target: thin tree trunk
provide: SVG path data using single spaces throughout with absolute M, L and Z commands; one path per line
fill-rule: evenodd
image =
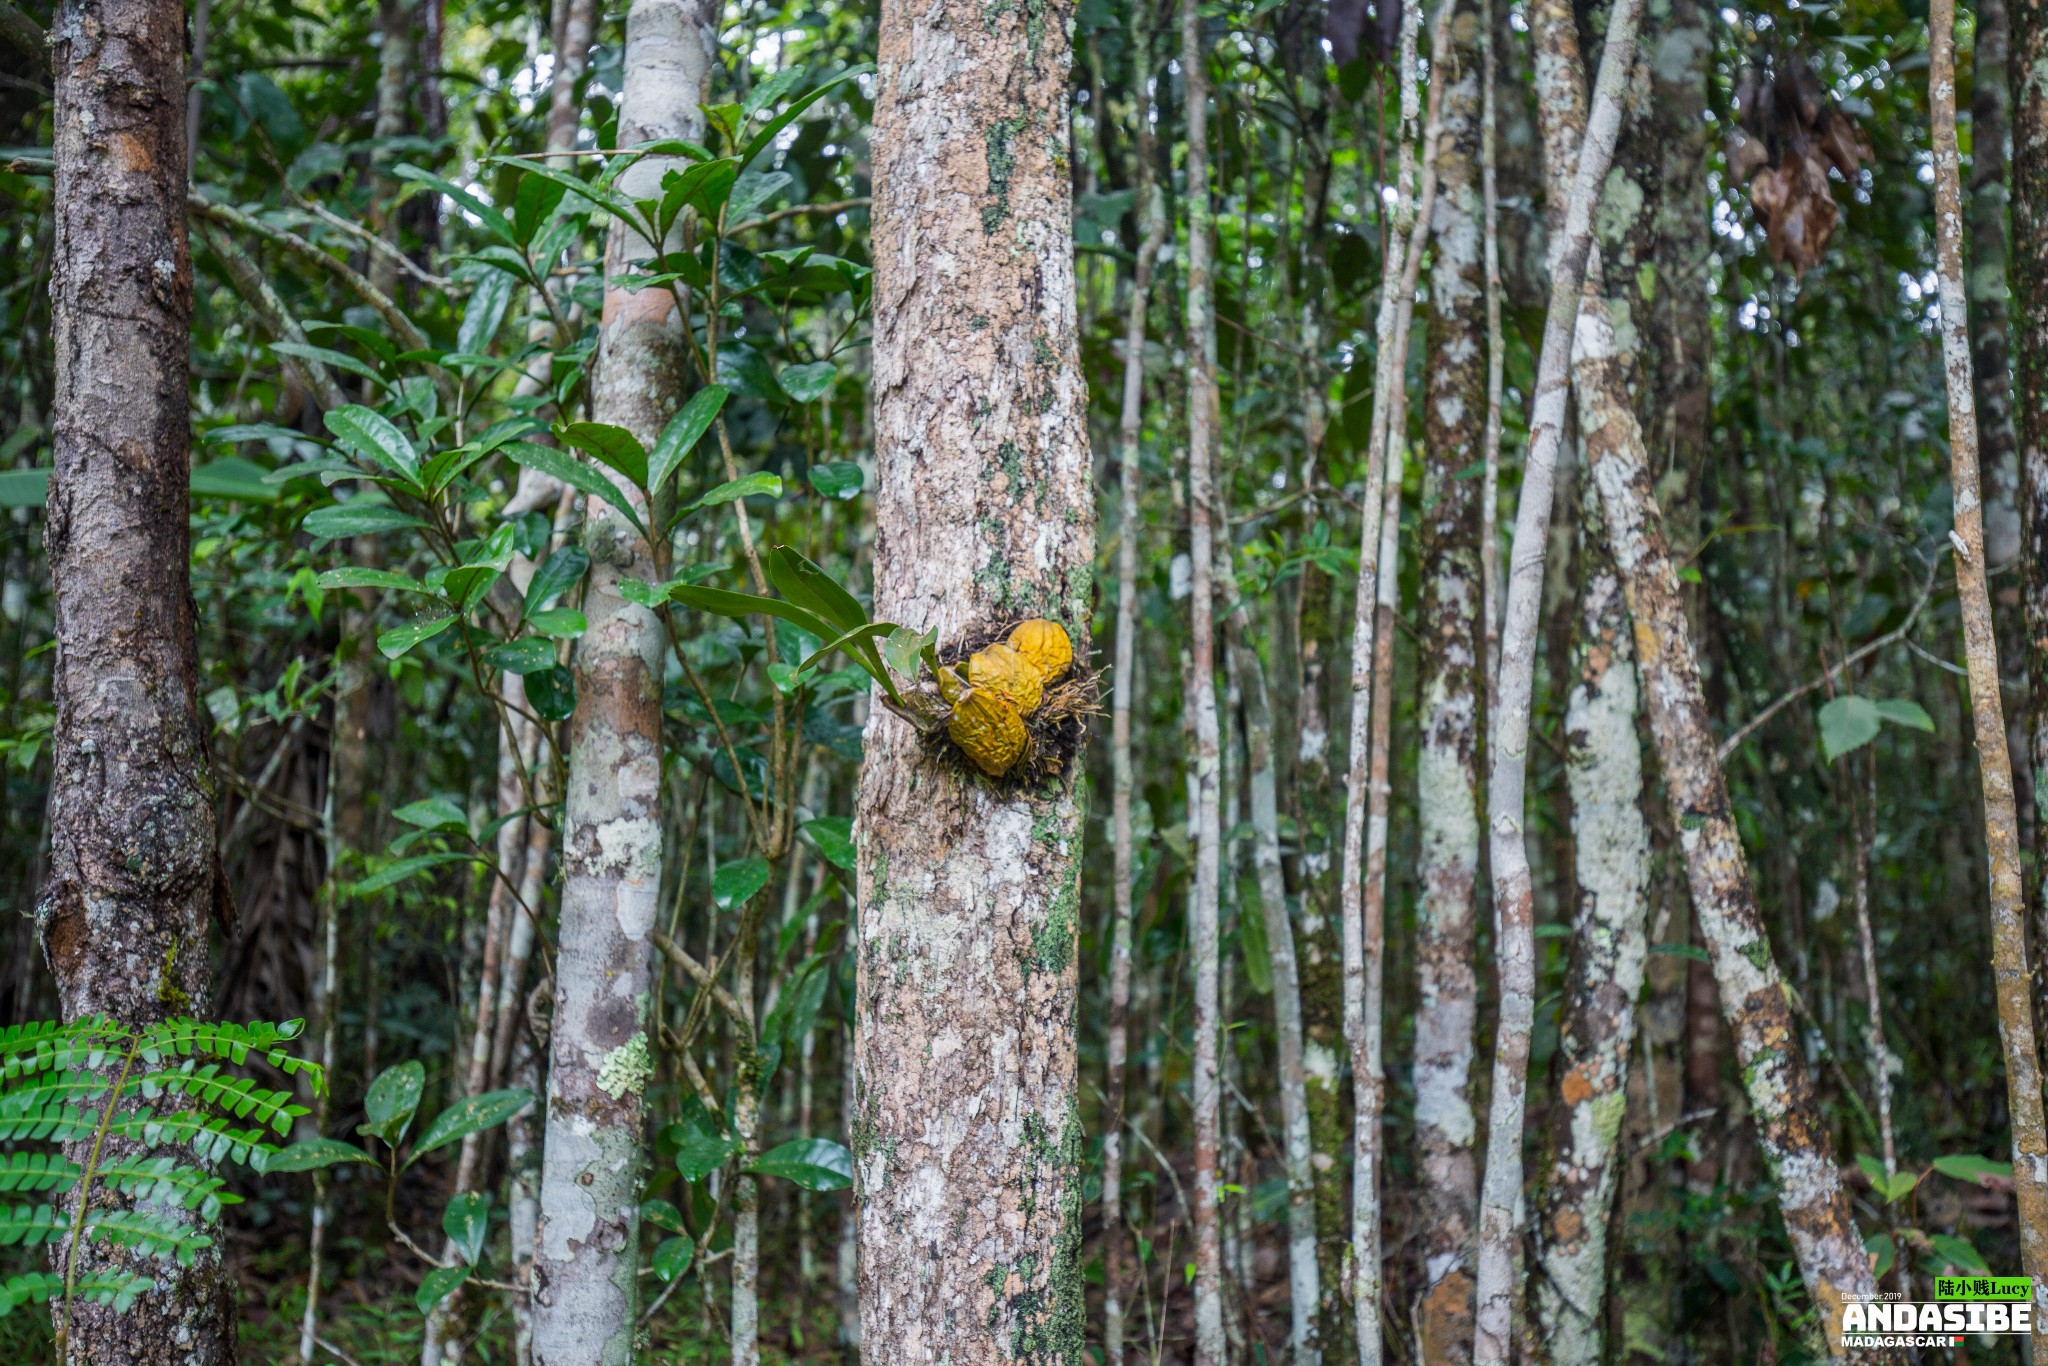
M 2011 1111 L 2013 1165 L 2023 1269 L 2034 1281 L 2037 1312 L 2048 1312 L 2048 1130 L 2044 1130 L 2039 1054 L 2027 954 L 2017 809 L 2000 693 L 1996 643 L 1988 589 L 1963 261 L 1963 229 L 1955 103 L 1954 0 L 1934 0 L 1930 8 L 1930 103 L 1935 176 L 1937 260 L 1955 525 L 1949 536 L 1954 546 L 1959 611 L 1962 616 L 1970 700 L 1983 796 L 1996 995 Z M 2034 1338 L 2033 1359 L 2048 1363 L 2048 1338 Z
M 871 1366 L 1009 1357 L 1080 1358 L 1083 1330 L 1081 1132 L 1075 1099 L 1079 857 L 1086 801 L 1077 758 L 1025 801 L 935 767 L 910 725 L 878 706 L 868 726 L 857 808 L 860 911 L 855 1050 L 859 1087 L 850 1121 L 858 1197 L 862 1353 Z M 1057 619 L 1087 659 L 1094 548 L 1094 490 L 1076 345 L 1066 84 L 1070 8 L 964 8 L 954 0 L 884 0 L 874 134 L 875 616 L 939 634 L 940 646 L 1022 615 Z
M 2007 0 L 1977 0 L 1973 48 L 1971 116 L 1972 147 L 1969 188 L 1969 322 L 1973 352 L 1973 376 L 1980 435 L 1980 476 L 1984 485 L 1984 514 L 1987 558 L 1993 569 L 2007 565 L 2020 550 L 2019 475 L 2009 359 L 2007 192 L 2007 146 L 2011 106 L 2008 78 L 2010 31 Z M 2009 639 L 2000 643 L 2008 651 L 2018 643 Z
M 1216 688 L 1213 564 L 1215 531 L 1214 447 L 1217 400 L 1210 338 L 1214 337 L 1208 149 L 1208 58 L 1196 0 L 1180 0 L 1181 60 L 1186 106 L 1186 289 L 1188 473 L 1187 489 L 1191 564 L 1189 647 L 1186 706 L 1192 733 L 1195 870 L 1189 934 L 1194 970 L 1194 1289 L 1196 1366 L 1223 1366 L 1225 1358 L 1220 1195 L 1221 1132 L 1219 938 L 1221 855 L 1221 745 Z
M 1480 525 L 1478 540 L 1481 576 L 1479 676 L 1486 698 L 1486 726 L 1491 727 L 1496 705 L 1494 694 L 1499 646 L 1500 608 L 1499 487 L 1506 349 L 1502 312 L 1503 289 L 1499 245 L 1497 62 L 1493 46 L 1497 36 L 1491 0 L 1481 0 L 1479 38 L 1482 78 L 1481 148 L 1487 373 Z
M 192 281 L 187 241 L 183 5 L 166 0 L 69 0 L 53 23 L 54 164 L 51 304 L 55 362 L 54 459 L 45 534 L 55 614 L 49 878 L 37 909 L 38 929 L 66 1021 L 101 1012 L 136 1026 L 174 1015 L 206 1016 L 211 1008 L 208 921 L 233 917 L 216 850 L 215 796 L 197 690 L 195 613 L 189 586 L 188 358 Z M 79 1273 L 116 1267 L 152 1276 L 156 1286 L 126 1311 L 80 1302 L 58 1312 L 60 1358 L 96 1366 L 207 1366 L 236 1360 L 235 1290 L 217 1241 L 184 1266 L 93 1240 L 74 1249 Z M 142 1149 L 110 1139 L 100 1155 L 134 1156 Z
M 1142 519 L 1139 497 L 1144 385 L 1144 352 L 1153 268 L 1168 229 L 1164 197 L 1154 183 L 1150 101 L 1144 90 L 1151 69 L 1149 35 L 1142 22 L 1143 8 L 1133 6 L 1131 16 L 1137 185 L 1143 225 L 1127 303 L 1119 455 L 1120 479 L 1117 618 L 1112 710 L 1112 806 L 1114 874 L 1101 1189 L 1104 1261 L 1104 1361 L 1111 1366 L 1122 1366 L 1125 1329 L 1123 1304 L 1126 1242 L 1122 1229 L 1122 1135 L 1127 1064 L 1134 863 L 1131 805 L 1133 784 L 1131 712 L 1137 665 L 1137 576 Z
M 619 510 L 592 499 L 583 536 L 592 562 L 584 609 L 590 624 L 575 655 L 577 702 L 568 733 L 569 782 L 562 822 L 564 863 L 534 1289 L 533 1353 L 536 1366 L 629 1362 L 637 1317 L 640 1159 L 646 1082 L 654 1071 L 644 1015 L 652 981 L 652 940 L 661 872 L 661 625 L 653 613 L 621 597 L 620 580 L 653 578 L 648 551 Z M 693 139 L 702 133 L 700 107 L 713 54 L 716 14 L 704 0 L 636 0 L 628 14 L 619 136 L 621 146 L 661 137 Z M 678 402 L 682 367 L 680 324 L 670 297 L 652 289 L 635 293 L 608 284 L 593 393 L 596 420 L 627 427 L 650 449 Z M 623 225 L 614 224 L 607 254 L 607 275 L 621 273 L 636 248 Z M 626 190 L 643 194 L 664 173 L 660 158 L 648 158 L 628 172 Z
M 2012 130 L 2012 234 L 2020 463 L 2021 558 L 2027 695 L 2025 756 L 2029 767 L 2021 786 L 2032 795 L 2037 857 L 2048 827 L 2048 82 L 2037 73 L 2048 72 L 2048 0 L 2009 0 L 2014 51 L 2011 69 L 2027 74 L 2014 87 L 2017 104 Z M 2048 943 L 2048 875 L 2037 875 L 2030 890 L 2036 943 Z
M 1598 502 L 1589 480 L 1582 485 L 1581 562 L 1574 682 L 1567 705 L 1566 728 L 1578 897 L 1549 1121 L 1549 1169 L 1537 1218 L 1540 1272 L 1535 1278 L 1538 1322 L 1547 1360 L 1557 1366 L 1596 1366 L 1602 1359 L 1602 1305 L 1607 1285 L 1608 1221 L 1619 1162 L 1618 1142 L 1645 963 L 1649 833 L 1640 808 L 1643 781 L 1637 725 L 1638 685 L 1619 577 L 1598 542 Z M 1580 428 L 1594 431 L 1612 394 L 1578 388 Z
M 1475 1364 L 1491 1366 L 1509 1360 L 1518 1214 L 1522 1195 L 1524 1110 L 1534 1001 L 1533 888 L 1524 833 L 1526 772 L 1535 658 L 1554 470 L 1562 436 L 1579 287 L 1597 253 L 1592 238 L 1592 213 L 1610 162 L 1620 121 L 1619 99 L 1632 59 L 1641 0 L 1621 0 L 1609 10 L 1605 49 L 1560 238 L 1551 256 L 1552 286 L 1537 374 L 1508 586 L 1498 678 L 1500 713 L 1490 733 L 1491 773 L 1488 785 L 1500 1000 L 1479 1233 Z M 1549 80 L 1580 80 L 1579 72 L 1551 72 Z

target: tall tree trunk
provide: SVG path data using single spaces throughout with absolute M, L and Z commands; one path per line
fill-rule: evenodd
M 1186 230 L 1187 486 L 1191 561 L 1189 651 L 1185 706 L 1192 732 L 1195 871 L 1189 934 L 1194 968 L 1194 1285 L 1196 1366 L 1223 1366 L 1225 1349 L 1220 1216 L 1221 1131 L 1219 941 L 1221 854 L 1221 743 L 1215 680 L 1214 567 L 1215 514 L 1214 461 L 1216 402 L 1208 144 L 1207 56 L 1197 0 L 1180 0 L 1181 59 L 1186 107 Z
M 1522 1150 L 1528 1060 L 1534 1009 L 1533 887 L 1524 832 L 1526 774 L 1535 660 L 1554 469 L 1562 437 L 1579 285 L 1598 260 L 1591 219 L 1611 159 L 1620 121 L 1619 98 L 1632 61 L 1641 0 L 1619 0 L 1609 11 L 1604 52 L 1560 234 L 1552 252 L 1550 296 L 1531 412 L 1529 448 L 1523 472 L 1504 619 L 1498 681 L 1500 713 L 1491 735 L 1491 773 L 1488 790 L 1500 998 L 1485 1171 L 1482 1183 L 1478 1256 L 1475 1364 L 1488 1366 L 1508 1361 L 1523 1171 Z M 1551 86 L 1583 80 L 1580 71 L 1550 69 L 1538 94 L 1543 101 L 1561 97 Z
M 1168 231 L 1164 198 L 1153 180 L 1150 100 L 1143 92 L 1151 69 L 1149 32 L 1144 28 L 1139 7 L 1131 15 L 1137 184 L 1143 224 L 1127 305 L 1119 453 L 1118 599 L 1112 710 L 1112 809 L 1114 874 L 1101 1188 L 1104 1260 L 1104 1358 L 1112 1366 L 1123 1366 L 1125 1241 L 1122 1231 L 1122 1139 L 1128 1042 L 1134 862 L 1131 800 L 1133 785 L 1131 714 L 1137 667 L 1137 578 L 1142 517 L 1139 496 L 1144 397 L 1144 353 L 1153 268 Z
M 1930 104 L 1935 175 L 1937 256 L 1955 524 L 1951 532 L 1983 800 L 1995 984 L 2011 1111 L 2013 1173 L 2018 1204 L 2023 1271 L 2034 1280 L 2037 1312 L 2048 1312 L 2048 1129 L 2044 1129 L 2039 1053 L 2028 964 L 2017 807 L 2000 694 L 1996 643 L 1989 595 L 1963 262 L 1963 227 L 1955 101 L 1954 0 L 1934 0 L 1930 7 Z M 2048 1364 L 2048 1337 L 2034 1338 L 2034 1362 Z
M 1474 32 L 1457 43 L 1443 105 L 1425 370 L 1424 447 L 1420 541 L 1418 807 L 1420 832 L 1414 1075 L 1420 1260 L 1424 1271 L 1419 1348 L 1426 1361 L 1450 1361 L 1469 1354 L 1472 1330 L 1473 1234 L 1479 1188 L 1471 1085 L 1477 1022 L 1476 936 L 1480 858 L 1478 768 L 1485 588 L 1480 541 L 1484 488 L 1466 474 L 1490 436 L 1481 151 L 1482 79 Z
M 852 1136 L 859 1201 L 862 1353 L 874 1365 L 1012 1357 L 1080 1361 L 1083 1331 L 1081 1132 L 1075 1101 L 1078 877 L 1085 799 L 1078 758 L 1027 801 L 935 767 L 909 724 L 877 707 L 868 727 L 857 809 L 860 912 Z M 1057 619 L 1086 659 L 1094 556 L 1094 490 L 1076 345 L 1067 105 L 1069 8 L 966 8 L 951 0 L 885 0 L 874 133 L 875 615 L 953 640 L 1020 615 Z
M 533 1355 L 536 1366 L 629 1362 L 637 1316 L 640 1177 L 645 1082 L 653 1074 L 645 1011 L 652 980 L 652 941 L 661 873 L 661 696 L 663 628 L 652 612 L 621 597 L 620 580 L 654 578 L 647 549 L 619 510 L 593 498 L 587 508 L 584 541 L 592 562 L 584 609 L 590 624 L 574 655 L 577 701 L 568 732 L 569 782 L 562 821 L 564 866 L 534 1287 Z M 627 19 L 619 144 L 702 135 L 701 102 L 714 50 L 716 13 L 705 0 L 634 0 Z M 625 427 L 650 449 L 678 403 L 682 369 L 681 325 L 670 297 L 654 289 L 635 293 L 608 284 L 593 389 L 595 419 Z M 615 278 L 638 251 L 624 226 L 614 224 L 607 252 L 607 275 Z M 629 170 L 623 189 L 645 196 L 664 174 L 660 158 L 648 158 Z
M 215 796 L 197 690 L 195 615 L 189 584 L 188 350 L 192 284 L 187 238 L 183 5 L 166 0 L 68 0 L 52 29 L 55 167 L 51 299 L 55 359 L 54 458 L 45 536 L 54 600 L 56 654 L 50 798 L 50 872 L 38 909 L 38 928 L 66 1021 L 101 1012 L 133 1025 L 210 1012 L 208 921 L 233 914 L 216 855 Z M 235 1292 L 218 1241 L 183 1266 L 93 1241 L 75 1249 L 76 1269 L 120 1268 L 150 1275 L 157 1286 L 127 1311 L 79 1302 L 58 1342 L 64 1360 L 101 1366 L 209 1366 L 236 1360 Z M 141 1151 L 110 1139 L 101 1158 Z
M 1987 559 L 1993 569 L 2007 565 L 2020 550 L 2019 473 L 2009 357 L 2007 174 L 2011 99 L 2008 81 L 2010 27 L 2007 0 L 1977 0 L 1973 49 L 1971 116 L 1972 144 L 1968 212 L 1969 260 L 1968 287 L 1974 387 L 1980 437 L 1980 476 L 1984 485 L 1984 514 Z M 2008 651 L 2018 643 L 2006 638 L 2000 645 Z

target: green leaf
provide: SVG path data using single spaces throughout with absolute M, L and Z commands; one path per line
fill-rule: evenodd
M 1884 721 L 1893 725 L 1930 733 L 1935 732 L 1935 724 L 1930 715 L 1917 703 L 1907 699 L 1882 699 L 1873 704 Z
M 1266 930 L 1261 892 L 1256 877 L 1246 874 L 1238 878 L 1238 931 L 1247 984 L 1259 995 L 1269 995 L 1272 989 L 1271 970 L 1271 953 Z
M 457 353 L 468 355 L 486 353 L 504 320 L 516 281 L 510 274 L 492 269 L 478 281 L 464 307 L 457 340 Z
M 435 189 L 482 222 L 486 229 L 513 246 L 519 246 L 519 239 L 511 224 L 498 209 L 488 204 L 468 190 L 417 166 L 401 162 L 392 169 L 391 174 L 398 179 L 420 183 Z
M 693 1261 L 695 1249 L 694 1241 L 685 1233 L 662 1240 L 657 1246 L 652 1259 L 652 1266 L 658 1277 L 665 1282 L 671 1282 L 686 1272 Z
M 640 1216 L 645 1223 L 670 1232 L 679 1233 L 685 1230 L 680 1212 L 674 1204 L 666 1200 L 656 1198 L 643 1201 L 640 1207 Z
M 270 349 L 277 354 L 314 361 L 357 375 L 379 385 L 387 383 L 384 376 L 372 366 L 344 352 L 303 343 L 281 341 L 270 343 Z
M 337 408 L 323 419 L 349 451 L 406 479 L 409 483 L 420 484 L 420 454 L 412 448 L 412 441 L 387 418 L 373 408 L 364 408 L 358 403 L 348 403 L 345 408 Z
M 1933 1169 L 1953 1179 L 1984 1185 L 1983 1178 L 2012 1178 L 2012 1165 L 2008 1162 L 1999 1162 L 1973 1154 L 1959 1154 L 1936 1157 L 1932 1164 Z
M 851 1155 L 843 1145 L 824 1139 L 798 1139 L 781 1145 L 762 1154 L 744 1170 L 754 1174 L 783 1177 L 809 1191 L 831 1191 L 845 1189 L 851 1185 L 852 1172 Z
M 522 245 L 530 243 L 542 224 L 552 215 L 567 193 L 567 186 L 546 177 L 528 174 L 522 177 L 515 192 L 513 219 L 515 234 Z
M 658 491 L 714 422 L 729 394 L 724 386 L 710 385 L 696 393 L 667 424 L 648 458 L 647 488 Z
M 276 502 L 280 495 L 278 488 L 266 481 L 267 471 L 248 461 L 232 456 L 193 468 L 190 478 L 190 488 L 193 495 L 249 502 Z
M 0 507 L 13 509 L 46 506 L 48 489 L 52 471 L 48 469 L 26 469 L 0 472 Z
M 557 662 L 556 651 L 552 642 L 546 638 L 529 636 L 515 640 L 497 642 L 481 652 L 484 662 L 500 672 L 523 675 L 554 667 Z
M 444 1230 L 466 1263 L 473 1266 L 479 1261 L 489 1226 L 489 1197 L 484 1192 L 461 1192 L 451 1199 L 444 1212 L 442 1223 Z
M 380 653 L 391 659 L 399 658 L 423 642 L 438 635 L 454 623 L 457 618 L 451 614 L 427 618 L 422 621 L 381 633 L 377 642 Z
M 555 722 L 568 720 L 575 712 L 576 690 L 573 672 L 565 666 L 557 665 L 553 668 L 537 671 L 524 677 L 529 706 L 544 720 Z
M 842 871 L 852 871 L 854 867 L 855 849 L 852 834 L 853 820 L 848 817 L 819 817 L 804 823 L 803 829 L 811 838 L 823 858 Z
M 479 856 L 467 853 L 444 852 L 417 856 L 398 860 L 355 884 L 354 893 L 359 896 L 373 895 L 430 869 L 460 862 L 480 862 Z
M 667 584 L 664 596 L 701 610 L 732 618 L 742 618 L 759 612 L 787 621 L 821 640 L 833 638 L 838 632 L 810 612 L 778 599 L 682 583 Z
M 1882 718 L 1876 704 L 1868 699 L 1852 694 L 1847 694 L 1830 701 L 1820 709 L 1819 722 L 1821 743 L 1825 759 L 1830 762 L 1872 741 L 1881 729 Z
M 854 597 L 805 557 L 789 547 L 777 546 L 770 553 L 764 566 L 770 583 L 787 599 L 829 623 L 833 629 L 819 634 L 820 640 L 829 639 L 867 623 L 870 617 Z
M 584 634 L 587 629 L 587 622 L 583 613 L 573 608 L 557 607 L 532 613 L 528 618 L 528 623 L 537 631 L 551 638 L 564 639 L 574 639 Z
M 829 392 L 838 375 L 837 366 L 827 360 L 806 364 L 784 366 L 777 379 L 784 393 L 797 402 L 804 403 L 815 401 Z
M 766 885 L 770 877 L 770 867 L 766 861 L 758 858 L 730 861 L 720 866 L 712 879 L 714 902 L 721 909 L 733 909 L 743 906 Z
M 314 509 L 303 520 L 302 529 L 316 538 L 331 540 L 425 526 L 423 521 L 387 503 L 371 502 L 358 499 L 344 504 L 336 504 Z
M 590 454 L 626 478 L 633 487 L 644 489 L 649 485 L 649 455 L 632 432 L 620 426 L 593 422 L 579 422 L 562 427 L 559 434 L 564 442 Z
M 1686 943 L 1664 943 L 1650 946 L 1648 950 L 1651 954 L 1682 957 L 1711 964 L 1711 954 L 1705 949 Z
M 695 1125 L 683 1125 L 675 1161 L 678 1171 L 686 1181 L 699 1181 L 719 1169 L 739 1147 L 736 1141 L 707 1131 Z
M 762 153 L 773 145 L 778 134 L 807 108 L 841 84 L 873 70 L 872 64 L 862 63 L 833 76 L 793 102 L 778 115 L 763 126 L 749 142 L 738 158 L 742 166 L 749 165 Z
M 792 177 L 788 173 L 779 171 L 750 172 L 738 176 L 727 199 L 727 217 L 729 226 L 739 220 L 749 218 L 762 206 L 792 183 Z
M 522 1088 L 508 1088 L 466 1098 L 443 1110 L 421 1135 L 412 1155 L 412 1161 L 417 1161 L 421 1155 L 507 1121 L 531 1104 L 534 1098 L 532 1092 Z
M 468 818 L 463 808 L 447 797 L 437 796 L 420 800 L 401 807 L 392 813 L 395 818 L 409 825 L 424 829 L 456 828 L 466 833 L 468 829 Z
M 812 465 L 807 478 L 814 490 L 824 497 L 847 501 L 858 495 L 864 486 L 864 472 L 859 464 L 849 461 L 837 461 Z
M 239 444 L 252 441 L 284 440 L 294 442 L 302 441 L 323 444 L 317 438 L 292 428 L 270 423 L 228 424 L 203 433 L 200 439 L 203 444 Z
M 579 546 L 562 546 L 538 566 L 529 584 L 524 608 L 529 619 L 540 609 L 546 608 L 553 600 L 566 592 L 582 579 L 589 566 L 589 555 Z
M 1929 1240 L 1938 1256 L 1949 1265 L 1960 1271 L 1973 1273 L 1988 1274 L 1991 1269 L 1982 1257 L 1965 1238 L 1949 1235 L 1935 1234 L 1930 1236 Z
M 357 588 L 384 588 L 427 595 L 432 593 L 422 583 L 402 573 L 359 566 L 348 566 L 322 572 L 315 578 L 316 585 L 324 590 L 341 590 Z
M 428 1272 L 421 1282 L 414 1297 L 421 1315 L 429 1315 L 445 1299 L 467 1281 L 471 1273 L 470 1266 L 436 1268 Z
M 585 463 L 554 448 L 527 442 L 514 441 L 503 448 L 515 463 L 537 470 L 611 505 L 645 536 L 646 529 L 633 505 L 617 487 Z
M 255 1164 L 263 1174 L 278 1174 L 322 1169 L 343 1163 L 360 1163 L 375 1166 L 375 1161 L 360 1148 L 343 1140 L 324 1137 L 315 1137 L 296 1142 L 275 1153 L 265 1155 L 260 1163 Z
M 899 625 L 885 640 L 882 647 L 882 654 L 890 669 L 903 677 L 912 679 L 916 677 L 924 653 L 932 648 L 936 639 L 936 629 L 920 633 Z
M 1881 1279 L 1888 1273 L 1896 1261 L 1896 1246 L 1890 1234 L 1881 1232 L 1873 1234 L 1864 1239 L 1864 1251 L 1877 1254 L 1873 1271 L 1874 1276 Z
M 356 1131 L 396 1146 L 409 1126 L 423 1094 L 425 1082 L 424 1065 L 417 1060 L 409 1060 L 385 1069 L 370 1085 L 364 1099 L 366 1122 Z
M 720 505 L 751 496 L 764 495 L 780 498 L 783 491 L 783 483 L 779 476 L 765 472 L 755 472 L 739 479 L 718 485 L 680 511 L 679 515 L 706 507 Z

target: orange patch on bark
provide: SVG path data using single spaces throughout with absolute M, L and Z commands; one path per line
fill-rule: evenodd
M 1582 1067 L 1574 1067 L 1564 1078 L 1560 1087 L 1560 1097 L 1569 1105 L 1577 1105 L 1591 1099 L 1595 1091 Z

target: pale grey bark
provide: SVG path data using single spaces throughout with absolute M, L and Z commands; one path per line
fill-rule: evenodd
M 620 596 L 621 579 L 653 580 L 650 552 L 619 510 L 593 499 L 586 512 L 585 543 L 592 562 L 584 606 L 589 625 L 575 655 L 577 702 L 568 737 L 569 781 L 562 818 L 564 870 L 533 1295 L 533 1358 L 536 1366 L 584 1362 L 623 1366 L 631 1359 L 638 1300 L 638 1241 L 644 1089 L 654 1070 L 645 1014 L 652 980 L 652 940 L 661 876 L 661 697 L 663 628 L 652 612 Z M 717 18 L 707 0 L 636 0 L 628 14 L 619 138 L 626 145 L 661 137 L 697 137 Z M 608 286 L 593 393 L 596 420 L 625 426 L 650 449 L 681 397 L 682 337 L 672 298 L 655 290 L 632 292 Z M 623 272 L 637 247 L 624 225 L 614 223 L 607 255 L 608 274 Z M 658 178 L 661 167 L 642 162 L 633 173 Z
M 1605 50 L 1559 240 L 1551 253 L 1551 291 L 1539 363 L 1510 567 L 1498 676 L 1499 714 L 1490 736 L 1492 764 L 1488 789 L 1500 997 L 1486 1161 L 1482 1183 L 1476 1297 L 1475 1366 L 1495 1366 L 1509 1359 L 1518 1214 L 1522 1193 L 1522 1152 L 1528 1057 L 1534 1009 L 1533 889 L 1524 832 L 1526 774 L 1535 658 L 1554 470 L 1562 438 L 1579 286 L 1595 256 L 1591 217 L 1612 156 L 1620 121 L 1620 95 L 1632 58 L 1642 0 L 1619 0 L 1609 11 Z
M 857 809 L 859 916 L 852 1144 L 858 1200 L 862 1354 L 871 1366 L 1018 1359 L 1081 1364 L 1083 1345 L 1081 1130 L 1075 1102 L 1078 878 L 1085 796 L 1077 759 L 1028 795 L 1006 795 L 933 760 L 908 723 L 877 706 L 868 725 Z M 875 615 L 957 643 L 966 632 L 1037 614 L 1059 621 L 1086 659 L 1094 553 L 1094 490 L 1077 353 L 1066 83 L 1070 10 L 967 7 L 954 0 L 884 0 L 874 134 Z

